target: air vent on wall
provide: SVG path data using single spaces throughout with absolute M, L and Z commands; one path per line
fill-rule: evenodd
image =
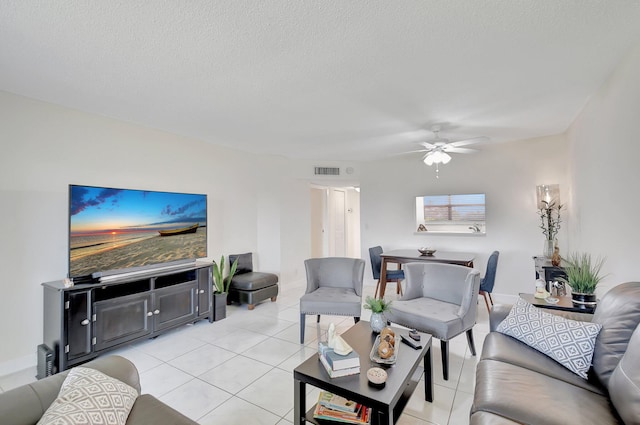
M 340 175 L 340 169 L 336 167 L 315 167 L 314 172 L 315 175 Z

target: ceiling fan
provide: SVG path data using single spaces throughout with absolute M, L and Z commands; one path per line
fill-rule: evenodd
M 423 159 L 424 163 L 430 166 L 436 164 L 436 178 L 439 178 L 438 174 L 439 170 L 439 164 L 447 164 L 452 159 L 449 153 L 474 153 L 478 150 L 462 147 L 469 145 L 489 140 L 485 137 L 477 137 L 469 139 L 454 141 L 441 137 L 439 133 L 442 128 L 438 125 L 433 125 L 431 131 L 435 134 L 434 138 L 428 141 L 418 142 L 423 148 L 412 152 L 425 152 Z

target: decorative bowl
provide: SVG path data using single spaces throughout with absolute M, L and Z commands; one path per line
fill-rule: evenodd
M 395 364 L 400 343 L 400 337 L 397 335 L 395 335 L 394 340 L 394 350 L 393 354 L 389 357 L 385 359 L 381 358 L 378 352 L 378 348 L 380 344 L 381 339 L 380 335 L 377 335 L 370 353 L 370 360 L 376 363 L 381 364 L 386 364 L 388 365 Z
M 436 251 L 436 249 L 426 247 L 417 248 L 421 255 L 433 255 Z
M 383 368 L 373 367 L 367 370 L 367 377 L 370 383 L 375 386 L 382 386 L 386 383 L 387 377 L 387 373 Z

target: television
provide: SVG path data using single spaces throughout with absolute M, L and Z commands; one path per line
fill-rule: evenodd
M 146 269 L 168 264 L 181 264 L 207 256 L 207 195 L 74 185 L 69 185 L 69 278 L 91 278 Z

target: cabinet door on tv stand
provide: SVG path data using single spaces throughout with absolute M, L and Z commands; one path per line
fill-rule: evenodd
M 91 298 L 91 290 L 71 292 L 66 294 L 65 306 L 66 344 L 63 348 L 68 363 L 76 359 L 88 355 L 92 353 Z
M 154 296 L 154 330 L 158 331 L 194 321 L 196 320 L 196 293 L 198 289 L 196 281 L 188 283 L 181 284 L 156 290 Z
M 98 351 L 122 344 L 126 342 L 150 335 L 152 331 L 153 313 L 151 301 L 151 294 L 147 293 L 137 294 L 101 301 L 94 303 L 95 316 L 94 331 L 96 339 L 94 349 Z
M 198 270 L 198 298 L 198 318 L 209 317 L 211 323 L 213 322 L 212 305 L 212 291 L 211 268 L 205 268 Z

